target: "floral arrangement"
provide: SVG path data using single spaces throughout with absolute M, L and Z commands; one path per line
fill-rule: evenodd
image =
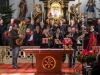
M 77 60 L 82 63 L 86 62 L 89 63 L 87 62 L 92 62 L 96 60 L 96 53 L 95 53 L 92 51 L 90 51 L 82 50 L 82 54 L 80 54 L 77 56 Z

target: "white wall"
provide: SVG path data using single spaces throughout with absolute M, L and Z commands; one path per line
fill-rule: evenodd
M 27 2 L 28 9 L 28 13 L 26 14 L 26 18 L 28 21 L 27 16 L 28 18 L 33 10 L 31 6 L 30 7 L 30 3 L 39 4 L 43 5 L 42 6 L 42 11 L 44 11 L 43 6 L 44 8 L 44 6 L 43 2 L 42 2 L 38 0 L 26 0 Z M 80 7 L 79 8 L 80 13 L 81 12 L 85 12 L 86 14 L 86 5 L 88 0 L 76 0 L 74 1 L 70 1 L 68 5 L 69 7 L 73 4 L 78 4 L 76 3 L 81 2 L 82 3 Z M 10 5 L 11 4 L 15 4 L 13 5 L 13 9 L 17 9 L 13 15 L 14 18 L 18 18 L 19 10 L 18 6 L 20 1 L 21 0 L 9 0 Z M 100 7 L 99 0 L 95 0 L 98 1 L 96 3 L 96 7 Z M 97 19 L 99 16 L 98 15 L 98 11 L 96 9 L 96 15 Z M 69 11 L 71 10 L 69 9 L 68 9 Z
M 18 0 L 14 1 L 16 0 L 9 0 L 9 4 L 12 5 L 10 4 L 14 4 L 12 8 L 12 9 L 16 9 L 13 15 L 13 18 L 17 18 L 18 14 Z M 16 3 L 16 1 L 17 1 L 17 2 Z

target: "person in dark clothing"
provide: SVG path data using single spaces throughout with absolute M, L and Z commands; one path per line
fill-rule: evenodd
M 54 33 L 53 39 L 55 40 L 54 45 L 55 48 L 62 48 L 62 43 L 64 36 L 61 32 L 60 28 L 58 26 L 55 34 Z
M 97 34 L 97 38 L 99 41 L 100 35 L 100 20 L 99 18 L 97 24 L 94 28 Z
M 2 37 L 3 45 L 5 46 L 9 46 L 9 32 L 5 31 Z
M 30 28 L 30 31 L 34 31 L 36 26 L 34 23 L 34 20 L 32 20 L 30 25 L 27 27 Z
M 65 37 L 67 38 L 70 33 L 71 35 L 71 26 L 67 26 L 66 35 Z
M 12 29 L 10 32 L 10 40 L 9 38 L 10 42 L 9 44 L 12 50 L 12 65 L 14 69 L 15 69 L 19 68 L 17 64 L 17 60 L 20 48 L 20 46 L 16 44 L 16 39 L 23 38 L 23 35 L 19 35 L 18 32 L 17 28 L 18 29 L 17 27 L 19 27 L 15 24 L 13 24 Z
M 43 22 L 40 22 L 40 28 L 43 32 L 44 29 L 46 29 L 46 27 Z
M 84 29 L 84 35 L 85 33 L 84 40 L 84 49 L 87 49 L 88 44 L 89 40 L 89 35 L 90 37 L 88 30 L 89 29 Z
M 35 26 L 39 26 L 40 24 L 40 20 L 37 18 L 35 21 Z
M 6 25 L 3 24 L 3 20 L 1 18 L 0 23 L 0 46 L 3 46 L 4 45 L 3 40 L 3 35 L 6 30 Z
M 15 21 L 14 19 L 11 19 L 10 23 L 7 25 L 7 31 L 11 31 L 13 25 Z
M 50 20 L 50 28 L 54 33 L 56 30 L 56 26 L 54 25 L 54 21 L 52 20 Z
M 49 48 L 48 43 L 49 36 L 48 33 L 47 29 L 44 29 L 42 34 L 41 37 L 42 39 L 40 48 Z
M 78 28 L 81 33 L 82 31 L 82 26 L 83 24 L 85 29 L 86 28 L 88 27 L 87 22 L 87 21 L 83 16 L 78 24 Z M 82 22 L 83 22 L 83 23 L 82 24 Z
M 94 64 L 92 70 L 91 75 L 100 75 L 100 54 L 98 54 L 97 59 L 97 63 Z
M 41 44 L 41 34 L 42 34 L 40 29 L 39 26 L 36 26 L 36 30 L 35 28 L 33 39 L 34 37 L 34 46 L 40 46 Z
M 89 38 L 91 34 L 94 33 L 96 38 L 97 38 L 97 34 L 94 28 L 94 25 L 91 25 L 89 31 Z
M 30 45 L 29 41 L 28 41 L 31 36 L 31 33 L 30 28 L 27 28 L 26 31 L 26 33 L 23 43 L 24 46 L 30 46 Z
M 72 67 L 72 64 L 75 65 L 76 56 L 77 44 L 77 40 L 76 39 L 78 38 L 78 34 L 76 33 L 76 29 L 73 27 L 71 30 L 71 35 L 68 37 L 72 40 L 73 44 L 72 47 L 74 51 L 73 52 L 73 58 L 71 53 L 70 55 L 69 53 L 69 67 Z M 73 64 L 72 62 L 73 59 Z
M 59 27 L 63 35 L 67 34 L 66 33 L 66 27 L 67 26 L 63 25 L 63 23 L 61 19 L 59 22 L 58 28 Z
M 70 25 L 69 25 L 72 29 L 73 27 L 76 28 L 75 22 L 76 21 L 72 20 L 70 21 Z

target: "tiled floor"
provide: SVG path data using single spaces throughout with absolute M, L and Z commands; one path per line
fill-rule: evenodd
M 76 75 L 74 72 L 74 68 L 69 68 L 65 67 L 69 64 L 66 63 L 63 63 L 62 65 L 62 69 L 60 70 L 64 73 L 60 74 L 35 74 L 36 72 L 36 68 L 33 69 L 31 64 L 30 63 L 26 63 L 22 64 L 24 63 L 19 63 L 18 65 L 22 68 L 17 69 L 13 69 L 11 64 L 8 64 L 0 65 L 0 75 Z M 76 67 L 78 64 L 78 63 L 74 66 Z M 81 69 L 81 64 L 79 68 L 80 69 Z M 82 71 L 80 71 L 80 72 L 81 72 Z M 77 73 L 77 75 L 78 75 L 78 74 Z

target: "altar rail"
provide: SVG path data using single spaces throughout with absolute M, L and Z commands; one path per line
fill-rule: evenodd
M 3 63 L 1 62 L 6 63 L 11 63 L 12 61 L 12 51 L 10 47 L 8 46 L 0 46 L 0 63 Z M 22 63 L 26 62 L 24 63 L 29 62 L 27 63 L 31 62 L 32 56 L 33 55 L 29 54 L 25 57 L 24 56 L 23 49 L 30 48 L 39 48 L 39 46 L 21 46 L 20 49 L 19 53 L 18 62 L 24 62 Z M 76 53 L 76 55 L 80 53 L 81 53 L 82 47 L 83 46 L 78 46 L 77 49 L 78 49 Z M 36 60 L 34 54 L 33 56 L 33 60 L 35 63 Z M 1 56 L 4 55 L 3 61 L 2 62 Z M 100 46 L 99 49 L 100 51 Z

